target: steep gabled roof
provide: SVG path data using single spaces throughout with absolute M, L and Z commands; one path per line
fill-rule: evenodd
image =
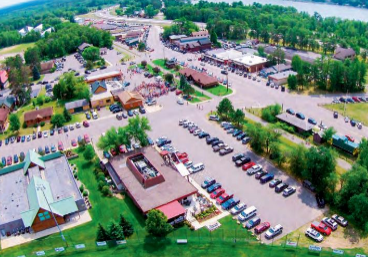
M 105 91 L 107 90 L 107 86 L 105 82 L 103 81 L 95 81 L 91 86 L 91 90 L 93 94 L 94 94 L 99 87 L 102 87 Z
M 25 158 L 23 170 L 24 174 L 26 174 L 28 170 L 28 169 L 32 164 L 39 167 L 43 169 L 45 169 L 45 164 L 43 160 L 42 160 L 40 155 L 34 151 L 30 150 L 29 150 Z

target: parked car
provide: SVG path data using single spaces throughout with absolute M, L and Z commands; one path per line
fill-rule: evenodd
M 204 170 L 205 167 L 203 163 L 198 163 L 192 166 L 192 167 L 188 169 L 189 173 L 193 174 L 194 173 Z
M 315 188 L 310 181 L 306 180 L 304 180 L 303 183 L 302 183 L 304 187 L 313 192 L 315 192 Z
M 337 223 L 334 219 L 326 217 L 325 216 L 322 220 L 322 222 L 326 225 L 333 231 L 334 231 L 338 228 L 338 224 Z
M 246 204 L 242 203 L 240 203 L 238 204 L 230 210 L 230 212 L 232 215 L 236 215 L 240 213 L 241 212 L 246 209 Z
M 226 192 L 220 195 L 220 196 L 216 198 L 216 203 L 219 205 L 223 204 L 225 202 L 234 196 L 232 195 L 234 194 L 227 194 Z
M 230 147 L 225 147 L 225 148 L 220 150 L 219 153 L 221 156 L 227 155 L 228 154 L 234 151 L 234 148 Z
M 258 170 L 260 171 L 256 172 L 255 177 L 255 179 L 260 180 L 261 177 L 268 174 L 268 172 L 264 170 Z
M 242 139 L 242 144 L 248 144 L 250 141 L 250 137 L 247 136 Z
M 305 233 L 306 235 L 307 236 L 314 240 L 314 241 L 318 242 L 322 242 L 323 240 L 323 236 L 316 230 L 312 228 L 308 228 Z
M 334 214 L 333 216 L 332 214 L 332 219 L 336 221 L 340 226 L 344 227 L 348 226 L 348 221 L 343 217 L 336 214 Z
M 219 188 L 217 189 L 210 194 L 210 197 L 213 199 L 215 199 L 220 196 L 224 193 L 225 193 L 225 190 L 223 188 Z
M 247 222 L 245 226 L 247 230 L 248 229 L 251 229 L 257 226 L 261 223 L 261 218 L 257 217 L 255 217 L 253 218 Z
M 218 189 L 222 187 L 220 183 L 216 183 L 206 189 L 208 193 L 211 193 Z
M 250 162 L 251 160 L 251 158 L 247 156 L 245 156 L 235 161 L 235 165 L 238 167 L 239 167 L 245 164 Z
M 219 121 L 221 119 L 216 115 L 210 115 L 209 118 L 209 120 L 215 121 Z
M 16 155 L 15 153 L 13 157 L 14 163 L 15 164 L 19 162 L 19 160 L 17 153 Z
M 275 226 L 276 227 L 271 228 L 266 232 L 265 236 L 267 239 L 271 239 L 282 233 L 283 229 L 282 225 L 279 224 Z
M 324 208 L 325 206 L 325 201 L 322 195 L 320 194 L 316 194 L 315 198 L 316 197 L 317 206 L 320 208 Z
M 201 186 L 204 190 L 205 189 L 210 186 L 214 184 L 215 182 L 216 184 L 216 180 L 215 179 L 211 177 L 207 177 L 202 183 Z
M 313 125 L 317 125 L 317 121 L 316 120 L 312 118 L 308 118 L 308 123 L 312 124 Z
M 251 167 L 251 168 L 247 170 L 247 174 L 249 175 L 253 175 L 258 172 L 262 170 L 263 167 L 260 165 L 257 164 Z
M 304 114 L 303 114 L 299 112 L 297 114 L 296 112 L 296 117 L 302 120 L 305 120 L 305 118 Z
M 83 121 L 83 126 L 85 127 L 89 127 L 89 125 L 88 121 Z
M 2 157 L 2 164 L 4 168 L 7 164 L 7 161 L 5 157 Z
M 6 162 L 7 166 L 12 165 L 12 158 L 13 157 L 9 156 L 8 155 L 7 160 Z
M 74 147 L 78 146 L 77 145 L 77 141 L 74 139 L 71 140 L 71 145 Z
M 243 211 L 238 215 L 238 220 L 241 222 L 243 222 L 249 219 L 254 217 L 255 215 L 256 217 L 257 211 L 257 210 L 255 206 L 250 206 L 252 207 L 249 207 Z
M 221 206 L 223 210 L 229 210 L 241 202 L 240 201 L 238 198 L 230 198 L 228 201 L 224 202 Z
M 246 156 L 245 155 L 244 153 L 239 153 L 232 156 L 232 161 L 235 162 L 240 159 Z
M 269 183 L 269 187 L 272 188 L 274 188 L 281 183 L 282 183 L 282 180 L 278 179 L 274 179 Z
M 141 114 L 145 114 L 146 112 L 145 108 L 143 106 L 139 106 L 139 111 Z
M 295 115 L 295 111 L 293 109 L 289 108 L 285 111 L 288 113 L 292 115 Z
M 58 144 L 58 149 L 59 151 L 63 151 L 64 149 L 62 141 L 59 141 Z
M 322 222 L 317 222 L 315 221 L 311 223 L 311 228 L 315 229 L 316 230 L 326 236 L 327 235 L 328 237 L 331 233 L 331 228 L 330 228 L 325 224 Z
M 274 178 L 274 175 L 272 174 L 266 174 L 260 178 L 260 183 L 263 184 L 264 184 L 270 181 Z
M 270 223 L 268 222 L 263 222 L 257 226 L 254 230 L 254 231 L 256 234 L 260 234 L 264 232 L 265 231 L 270 228 Z
M 54 144 L 52 144 L 50 150 L 51 148 L 51 152 L 56 152 L 56 148 Z
M 254 162 L 251 162 L 247 163 L 242 166 L 242 170 L 245 171 L 246 171 L 256 165 Z
M 289 185 L 283 182 L 279 184 L 275 187 L 275 192 L 278 193 L 282 192 L 282 191 L 288 187 Z
M 283 196 L 286 197 L 287 197 L 291 195 L 296 192 L 296 188 L 291 186 L 287 187 L 287 188 L 283 190 Z
M 228 145 L 221 143 L 219 143 L 213 146 L 213 150 L 214 152 L 218 152 L 222 149 L 226 148 L 227 146 Z M 216 142 L 215 140 L 214 142 Z M 219 142 L 218 140 L 217 142 Z

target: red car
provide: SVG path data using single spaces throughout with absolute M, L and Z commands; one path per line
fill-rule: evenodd
M 90 139 L 87 133 L 86 135 L 85 133 L 84 138 L 84 139 L 86 143 L 90 143 Z
M 356 140 L 354 138 L 348 135 L 345 135 L 345 136 L 349 141 L 353 142 Z
M 83 121 L 83 126 L 85 127 L 89 127 L 89 125 L 88 121 Z
M 74 139 L 71 140 L 71 145 L 74 147 L 78 146 L 77 145 L 77 141 Z
M 223 193 L 221 196 L 217 197 L 216 202 L 216 203 L 220 205 L 225 202 L 231 198 L 233 198 L 233 194 L 229 195 L 227 193 Z
M 352 99 L 356 102 L 361 102 L 361 100 L 357 97 L 352 97 Z
M 12 158 L 13 157 L 9 156 L 7 158 L 7 163 L 8 167 L 10 165 L 12 165 Z
M 319 223 L 315 221 L 316 222 L 312 222 L 311 227 L 316 230 L 322 234 L 326 236 L 330 235 L 332 230 L 325 224 L 321 222 Z
M 225 193 L 225 190 L 222 188 L 220 188 L 211 193 L 210 197 L 213 199 L 215 199 L 220 196 L 224 193 Z
M 119 152 L 122 153 L 126 153 L 127 152 L 126 147 L 125 145 L 120 145 L 119 148 Z
M 257 164 L 253 163 L 255 162 L 251 162 L 244 164 L 242 167 L 243 171 L 247 171 L 247 170 Z
M 264 222 L 262 223 L 255 228 L 254 231 L 257 234 L 259 234 L 265 231 L 270 228 L 270 223 L 268 222 Z
M 58 143 L 58 149 L 59 151 L 63 151 L 64 147 L 63 149 L 63 144 L 60 140 Z
M 185 163 L 189 162 L 189 159 L 187 158 L 180 158 L 180 161 L 185 164 Z
M 182 91 L 177 89 L 176 91 L 176 95 L 178 95 L 182 94 Z
M 111 155 L 116 156 L 117 154 L 116 150 L 113 148 L 111 148 L 110 151 Z
M 178 151 L 177 155 L 179 159 L 187 158 L 188 156 L 188 154 L 186 152 L 180 153 Z

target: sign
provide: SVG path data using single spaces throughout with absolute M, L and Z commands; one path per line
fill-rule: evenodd
M 356 254 L 356 256 L 354 257 L 366 257 L 366 255 L 360 254 Z
M 42 256 L 45 255 L 45 251 L 40 251 L 36 252 L 37 257 L 38 256 Z
M 76 250 L 77 249 L 81 249 L 85 248 L 85 244 L 77 244 L 79 245 L 75 245 Z
M 100 242 L 96 242 L 97 246 L 106 246 L 107 245 L 106 241 L 102 241 Z
M 297 247 L 297 242 L 287 241 L 286 244 L 287 246 L 296 247 Z
M 57 252 L 61 252 L 65 250 L 65 248 L 63 247 L 57 247 L 59 248 L 55 248 L 56 253 Z
M 335 254 L 342 255 L 344 254 L 344 251 L 342 250 L 337 249 L 333 249 L 333 253 Z
M 310 252 L 311 251 L 315 251 L 320 252 L 322 249 L 322 247 L 311 245 L 309 247 Z
M 117 240 L 116 243 L 118 245 L 122 245 L 127 243 L 126 240 Z

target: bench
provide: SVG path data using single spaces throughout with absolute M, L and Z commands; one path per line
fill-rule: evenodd
M 187 239 L 177 239 L 177 244 L 187 244 Z

